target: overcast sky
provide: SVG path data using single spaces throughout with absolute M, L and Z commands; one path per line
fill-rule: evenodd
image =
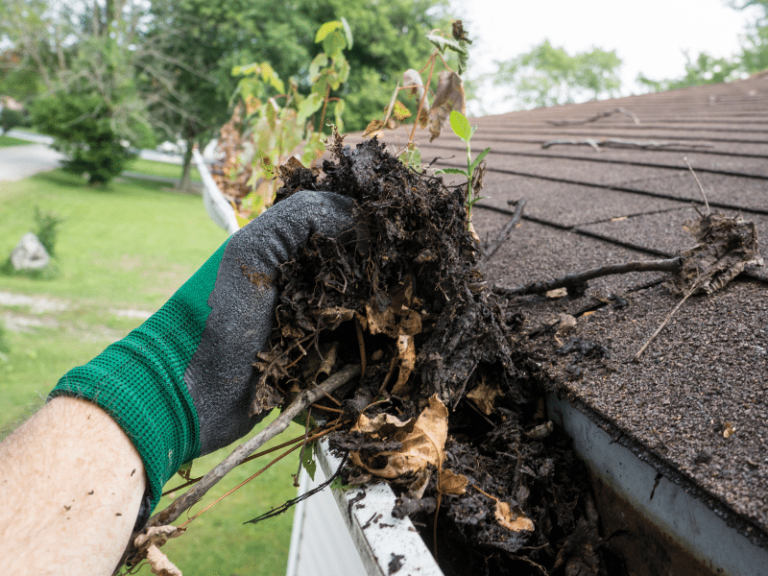
M 525 52 L 548 38 L 554 46 L 561 46 L 571 54 L 596 47 L 606 50 L 616 50 L 623 63 L 621 74 L 624 94 L 641 91 L 634 81 L 640 71 L 652 79 L 679 77 L 684 73 L 684 50 L 689 50 L 693 57 L 703 50 L 716 57 L 731 56 L 737 51 L 750 13 L 729 8 L 723 0 L 450 0 L 463 17 L 471 38 L 476 39 L 470 63 L 470 77 L 495 71 L 494 60 L 506 60 Z M 496 100 L 498 95 L 489 94 L 485 106 Z M 504 112 L 493 104 L 494 112 Z

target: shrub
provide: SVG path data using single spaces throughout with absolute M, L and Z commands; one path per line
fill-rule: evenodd
M 40 210 L 39 206 L 36 206 L 34 218 L 37 224 L 37 230 L 34 232 L 50 256 L 54 256 L 55 250 L 56 237 L 58 232 L 58 227 L 65 219 L 53 212 Z
M 10 130 L 18 126 L 22 126 L 26 125 L 26 117 L 23 111 L 9 109 L 8 107 L 4 107 L 0 113 L 0 128 L 2 128 L 2 133 L 4 134 Z
M 135 156 L 130 147 L 113 128 L 110 109 L 106 102 L 97 94 L 72 92 L 58 94 L 37 100 L 32 107 L 33 123 L 55 139 L 53 147 L 70 157 L 61 163 L 65 170 L 77 174 L 86 174 L 90 184 L 105 184 L 122 172 L 126 163 Z

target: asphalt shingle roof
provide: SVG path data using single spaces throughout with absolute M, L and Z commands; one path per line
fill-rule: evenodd
M 761 240 L 761 254 L 768 263 L 768 73 L 742 81 L 604 101 L 519 112 L 473 119 L 478 128 L 472 142 L 474 152 L 490 146 L 481 208 L 475 210 L 473 220 L 481 238 L 499 231 L 514 210 L 507 200 L 527 199 L 522 226 L 513 230 L 505 244 L 486 266 L 486 277 L 498 285 L 510 287 L 610 263 L 674 255 L 696 244 L 681 226 L 695 216 L 692 201 L 703 211 L 702 197 L 683 159 L 687 157 L 703 184 L 713 210 L 755 221 Z M 553 360 L 549 369 L 555 381 L 604 426 L 633 440 L 647 455 L 716 508 L 735 518 L 753 539 L 768 544 L 768 276 L 768 267 L 751 269 L 718 294 L 690 298 L 637 364 L 629 360 L 679 300 L 660 285 L 628 294 L 626 307 L 605 306 L 578 319 L 575 336 L 603 345 L 610 353 L 610 362 L 576 371 L 567 369 L 573 358 Z M 592 281 L 586 297 L 560 300 L 553 308 L 574 314 L 607 294 L 620 293 L 661 276 L 657 274 L 606 277 Z M 420 133 L 423 161 L 438 157 L 435 167 L 465 167 L 464 144 L 449 133 L 429 144 L 427 133 Z M 599 152 L 588 145 L 542 145 L 550 140 L 621 139 L 651 146 L 603 147 Z M 559 125 L 555 122 L 584 120 L 619 107 L 637 116 L 638 125 L 626 114 L 613 114 L 588 123 Z M 540 296 L 527 297 L 532 311 L 543 310 Z M 386 140 L 394 144 L 407 138 L 392 133 Z M 722 432 L 729 422 L 735 433 L 726 439 Z M 346 143 L 353 144 L 360 138 L 348 137 Z

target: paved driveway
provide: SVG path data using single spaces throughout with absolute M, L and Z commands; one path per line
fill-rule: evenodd
M 63 155 L 44 144 L 32 144 L 26 145 L 0 147 L 0 181 L 16 181 L 33 175 L 39 172 L 51 170 L 57 167 Z

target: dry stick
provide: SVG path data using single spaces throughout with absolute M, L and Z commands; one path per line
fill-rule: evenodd
M 704 201 L 707 211 L 707 215 L 711 215 L 711 212 L 706 195 L 700 182 L 686 156 L 684 160 L 693 176 L 697 184 Z
M 490 260 L 504 242 L 511 231 L 521 220 L 523 211 L 526 204 L 526 199 L 522 199 L 517 202 L 515 210 L 512 217 L 504 227 L 491 248 L 483 251 L 483 256 L 485 260 Z
M 263 451 L 253 454 L 240 463 L 243 464 L 286 447 L 301 441 L 304 441 L 305 435 L 300 436 L 285 442 Z M 162 493 L 162 497 L 194 484 L 202 480 L 203 476 L 192 479 L 180 485 L 170 489 Z M 316 438 L 319 434 L 323 434 L 336 428 L 329 428 L 313 435 L 312 439 Z M 321 408 L 326 408 L 319 406 L 315 406 Z
M 187 525 L 207 511 L 219 502 L 227 497 L 239 489 L 246 484 L 250 482 L 263 473 L 279 461 L 303 446 L 302 444 L 298 444 L 290 448 L 282 454 L 268 463 L 261 469 L 213 501 L 193 516 L 189 517 L 179 528 L 186 528 Z
M 294 418 L 324 395 L 338 388 L 360 374 L 361 370 L 360 365 L 347 365 L 316 388 L 309 390 L 304 390 L 282 413 L 278 418 L 249 440 L 239 445 L 229 456 L 213 469 L 206 474 L 197 484 L 165 509 L 151 517 L 147 524 L 146 528 L 169 524 L 178 518 L 182 513 L 193 505 L 228 473 L 242 462 L 252 453 L 265 443 L 285 430 Z M 124 554 L 122 563 L 136 552 L 133 542 L 138 534 L 134 534 L 128 548 Z
M 556 139 L 545 142 L 540 146 L 544 149 L 558 145 L 589 145 L 596 151 L 600 151 L 601 147 L 606 148 L 610 147 L 621 148 L 659 149 L 680 146 L 684 146 L 688 148 L 713 148 L 712 144 L 698 144 L 673 142 L 641 141 L 613 138 L 600 138 L 598 139 L 588 138 L 583 140 L 567 139 Z
M 415 132 L 420 120 L 422 111 L 429 89 L 434 70 L 435 62 L 435 57 L 434 54 L 430 57 L 428 64 L 429 66 L 431 64 L 427 82 L 424 86 L 424 93 L 420 99 L 414 124 L 414 126 L 409 137 L 409 144 L 414 141 Z
M 546 122 L 556 126 L 584 124 L 594 122 L 602 118 L 608 117 L 615 114 L 622 114 L 631 118 L 635 124 L 640 124 L 639 118 L 633 113 L 621 107 L 619 107 L 610 111 L 598 114 L 589 118 L 581 120 L 566 120 L 562 121 L 550 120 Z
M 635 272 L 660 271 L 673 272 L 679 270 L 683 262 L 683 258 L 678 256 L 674 258 L 658 260 L 634 261 L 595 268 L 579 273 L 573 273 L 551 281 L 540 281 L 516 288 L 505 288 L 496 286 L 492 289 L 497 294 L 509 296 L 516 296 L 532 294 L 542 294 L 558 288 L 576 286 L 585 283 L 589 280 L 602 276 Z
M 693 286 L 667 316 L 661 324 L 647 340 L 633 358 L 633 362 L 638 362 L 641 355 L 655 338 L 668 323 L 676 312 L 680 309 L 683 304 L 695 291 L 698 287 L 698 283 Z

